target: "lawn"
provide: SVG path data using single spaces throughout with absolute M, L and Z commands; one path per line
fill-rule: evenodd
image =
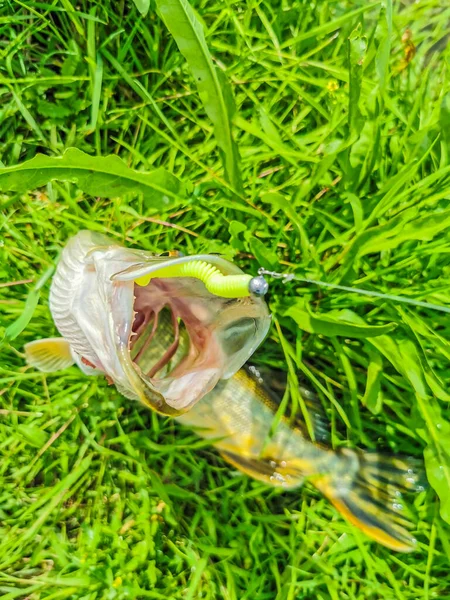
M 32 180 L 18 170 L 14 185 L 0 177 L 1 232 L 0 499 L 0 597 L 4 599 L 124 599 L 325 600 L 450 598 L 450 301 L 450 7 L 440 0 L 409 1 L 195 0 L 193 16 L 206 32 L 202 52 L 186 44 L 184 24 L 170 11 L 184 2 L 137 1 L 4 0 L 0 5 L 0 161 L 8 168 L 42 154 L 55 158 L 72 146 L 92 156 L 118 155 L 131 170 L 160 172 L 181 182 L 166 209 L 156 194 L 99 192 L 95 183 Z M 86 378 L 75 367 L 47 376 L 25 366 L 23 344 L 56 333 L 48 307 L 49 276 L 67 239 L 84 227 L 105 233 L 126 245 L 157 252 L 178 249 L 187 254 L 219 252 L 253 275 L 260 266 L 339 286 L 360 288 L 409 300 L 366 295 L 299 281 L 271 280 L 268 301 L 275 319 L 269 335 L 251 361 L 263 370 L 288 375 L 286 403 L 298 409 L 298 381 L 316 391 L 328 416 L 333 448 L 357 447 L 424 458 L 429 488 L 404 500 L 412 515 L 418 548 L 410 554 L 396 554 L 370 540 L 351 525 L 308 483 L 295 493 L 268 488 L 229 467 L 211 446 L 182 426 L 122 397 L 104 378 Z M 372 326 L 389 325 L 382 335 L 373 336 Z M 217 87 L 207 89 L 208 76 Z

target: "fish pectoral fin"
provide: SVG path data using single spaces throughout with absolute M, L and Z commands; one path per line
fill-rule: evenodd
M 45 338 L 28 343 L 24 347 L 27 363 L 31 366 L 43 372 L 49 373 L 68 368 L 74 364 L 74 360 L 71 352 L 69 343 L 63 338 Z

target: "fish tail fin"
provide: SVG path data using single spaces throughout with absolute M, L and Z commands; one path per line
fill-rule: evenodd
M 356 452 L 349 450 L 344 450 L 339 453 L 338 467 L 334 472 L 319 476 L 310 481 L 318 488 L 346 519 L 382 545 L 399 552 L 409 552 L 415 549 L 416 541 L 409 531 L 412 525 L 402 501 L 402 493 L 407 492 L 418 492 L 424 489 L 425 483 L 420 461 L 411 458 L 391 456 L 367 452 Z
M 29 365 L 36 368 L 41 371 L 49 373 L 61 370 L 72 366 L 75 362 L 71 352 L 69 343 L 63 338 L 46 338 L 27 343 L 24 347 L 26 360 Z

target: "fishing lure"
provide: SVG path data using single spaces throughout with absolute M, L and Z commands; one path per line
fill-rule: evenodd
M 191 277 L 200 280 L 205 286 L 206 290 L 212 294 L 225 298 L 238 298 L 250 296 L 263 296 L 267 293 L 269 285 L 262 275 L 255 277 L 246 274 L 238 275 L 227 275 L 221 272 L 218 267 L 204 260 L 192 260 L 184 263 L 162 267 L 148 274 L 136 279 L 135 283 L 140 286 L 147 286 L 153 278 L 178 278 Z

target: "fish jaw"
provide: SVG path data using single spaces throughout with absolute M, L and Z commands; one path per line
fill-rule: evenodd
M 118 340 L 130 333 L 133 319 L 133 284 L 112 285 L 109 271 L 124 268 L 139 259 L 134 253 L 119 246 L 106 236 L 90 231 L 81 231 L 69 241 L 63 251 L 52 282 L 50 293 L 50 307 L 56 326 L 63 337 L 69 342 L 75 361 L 79 364 L 104 374 L 113 381 L 127 397 L 137 397 L 130 385 L 118 354 Z
M 70 345 L 72 353 L 77 362 L 104 373 L 126 397 L 138 399 L 160 413 L 175 416 L 186 411 L 214 387 L 221 378 L 231 377 L 249 357 L 267 334 L 270 318 L 266 303 L 260 298 L 225 299 L 209 294 L 201 281 L 190 278 L 163 279 L 153 278 L 147 286 L 137 286 L 131 273 L 140 272 L 170 260 L 142 251 L 123 248 L 105 236 L 83 230 L 70 240 L 63 252 L 51 286 L 50 306 L 57 328 Z M 130 354 L 137 336 L 132 327 L 140 314 L 147 314 L 149 310 L 155 315 L 165 307 L 169 307 L 177 324 L 179 319 L 184 323 L 189 337 L 189 348 L 186 355 L 173 369 L 163 375 L 143 370 Z M 156 357 L 154 362 L 161 365 L 161 357 L 149 338 L 148 357 Z M 229 263 L 231 272 L 236 273 L 240 269 Z M 210 257 L 215 261 L 224 261 L 215 257 Z

